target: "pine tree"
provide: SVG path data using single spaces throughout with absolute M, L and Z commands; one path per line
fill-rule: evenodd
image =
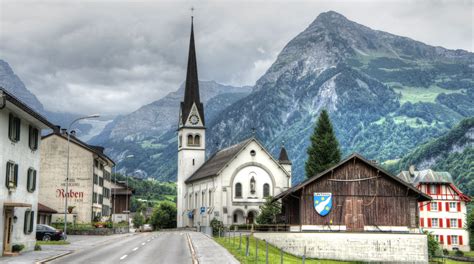
M 328 114 L 326 110 L 322 110 L 312 136 L 310 138 L 311 143 L 307 150 L 308 158 L 305 165 L 306 173 L 306 177 L 309 178 L 325 170 L 338 163 L 341 158 L 341 153 L 339 148 L 339 144 L 336 137 Z

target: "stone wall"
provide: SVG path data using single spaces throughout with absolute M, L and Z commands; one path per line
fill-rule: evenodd
M 420 234 L 371 233 L 328 233 L 253 233 L 256 238 L 263 239 L 287 252 L 295 255 L 302 256 L 306 245 L 306 256 L 310 258 L 329 259 L 351 261 L 407 263 L 428 263 L 428 256 L 427 239 L 426 235 Z

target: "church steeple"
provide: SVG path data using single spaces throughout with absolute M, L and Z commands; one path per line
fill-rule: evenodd
M 203 105 L 200 100 L 199 87 L 199 83 L 197 69 L 197 65 L 195 45 L 194 37 L 193 20 L 192 16 L 191 30 L 187 69 L 185 87 L 184 102 L 181 103 L 181 125 L 185 125 L 187 120 L 189 117 L 194 104 L 197 109 L 198 114 L 199 112 L 199 117 L 204 127 L 204 114 Z

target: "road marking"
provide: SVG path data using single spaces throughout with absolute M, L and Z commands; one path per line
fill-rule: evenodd
M 128 256 L 126 255 L 123 256 L 119 259 L 122 260 L 126 258 Z
M 152 240 L 150 239 L 148 240 L 146 241 L 149 242 Z
M 147 242 L 143 242 L 142 245 L 145 245 L 146 243 Z
M 135 251 L 139 248 L 137 247 L 132 250 Z

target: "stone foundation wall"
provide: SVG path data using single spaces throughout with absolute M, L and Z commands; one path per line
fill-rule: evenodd
M 309 233 L 265 233 L 253 233 L 256 238 L 263 239 L 287 252 L 298 256 L 302 256 L 306 245 L 306 257 L 313 258 L 352 261 L 377 262 L 410 263 L 428 263 L 428 252 L 427 239 L 426 235 L 420 234 L 369 233 Z

